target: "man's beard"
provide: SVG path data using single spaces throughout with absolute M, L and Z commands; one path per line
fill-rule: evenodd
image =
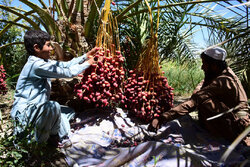
M 205 73 L 204 82 L 202 86 L 202 88 L 207 86 L 208 85 L 213 81 L 211 80 L 214 80 L 219 74 L 210 70 L 207 70 L 210 72 L 205 72 L 204 75 Z

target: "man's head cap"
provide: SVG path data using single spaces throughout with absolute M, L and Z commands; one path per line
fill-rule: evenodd
M 203 52 L 203 53 L 212 58 L 217 60 L 224 61 L 227 55 L 227 53 L 225 49 L 218 47 L 211 47 L 213 48 L 209 48 L 204 51 Z

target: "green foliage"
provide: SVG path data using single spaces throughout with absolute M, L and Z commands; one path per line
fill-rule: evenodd
M 123 24 L 120 24 L 119 29 L 121 44 L 121 49 L 123 53 L 123 54 L 126 58 L 125 67 L 130 70 L 130 69 L 134 69 L 137 63 L 140 56 L 143 45 L 145 41 L 149 36 L 149 25 L 148 14 L 146 13 L 143 13 L 136 15 L 127 19 L 123 20 Z M 143 4 L 143 3 L 140 5 L 134 6 L 131 10 L 132 14 L 138 12 Z M 124 4 L 123 8 L 127 7 L 131 3 L 133 3 L 133 0 L 129 0 L 130 3 Z
M 154 161 L 154 165 L 155 167 L 160 158 L 160 156 L 157 157 L 153 156 Z
M 0 49 L 0 64 L 4 64 L 4 67 L 6 71 L 8 79 L 7 80 L 8 85 L 14 87 L 16 82 L 17 78 L 16 76 L 20 73 L 23 66 L 27 59 L 26 53 L 23 45 L 11 45 L 7 47 L 5 47 Z M 13 26 L 7 30 L 6 33 L 3 34 L 0 39 L 0 46 L 7 44 L 5 43 L 20 42 L 21 40 L 22 32 L 22 28 L 18 28 L 17 26 Z M 11 20 L 13 20 L 13 15 L 10 13 L 4 10 L 0 10 L 1 16 L 2 19 Z M 1 3 L 7 6 L 12 2 L 7 0 L 2 0 Z M 8 23 L 2 22 L 0 22 L 0 29 L 3 29 L 7 24 Z
M 192 42 L 193 32 L 195 25 L 189 24 L 192 23 L 192 17 L 190 17 L 189 12 L 195 8 L 195 5 L 191 5 L 185 4 L 187 5 L 182 5 L 178 7 L 168 8 L 167 8 L 162 11 L 161 20 L 158 31 L 159 50 L 160 56 L 161 61 L 168 60 L 174 60 L 178 62 L 179 63 L 184 63 L 184 62 L 194 58 L 194 51 L 196 51 L 200 49 L 201 48 L 195 47 L 195 42 Z
M 23 4 L 28 6 L 30 10 L 25 10 L 19 7 L 10 7 L 10 3 L 6 3 L 2 5 L 0 5 L 0 9 L 6 13 L 8 12 L 12 14 L 14 19 L 11 20 L 7 17 L 0 20 L 0 22 L 5 23 L 5 25 L 0 31 L 0 37 L 2 37 L 11 27 L 15 26 L 19 26 L 26 29 L 44 29 L 52 36 L 52 40 L 59 43 L 63 48 L 63 55 L 56 55 L 58 59 L 63 60 L 67 60 L 72 58 L 75 56 L 82 55 L 86 48 L 86 41 L 83 35 L 84 30 L 85 12 L 87 13 L 87 11 L 84 11 L 86 7 L 82 0 L 72 1 L 71 2 L 64 0 L 60 1 L 60 2 L 56 0 L 52 1 L 39 1 L 35 3 L 25 0 L 20 0 Z M 21 19 L 24 22 L 20 23 Z
M 44 143 L 39 144 L 33 139 L 29 139 L 25 137 L 22 138 L 17 136 L 12 133 L 13 123 L 9 122 L 8 122 L 4 132 L 2 131 L 1 131 L 3 135 L 0 138 L 0 166 L 5 167 L 13 167 L 34 166 L 42 166 L 47 165 L 51 166 L 53 162 L 50 161 L 53 159 L 55 159 L 61 156 L 60 152 L 55 148 L 50 148 Z M 24 132 L 24 136 L 30 135 L 33 136 L 34 132 L 31 128 L 27 128 Z
M 5 58 L 3 60 L 3 64 L 5 64 L 5 66 L 8 79 L 6 80 L 8 85 L 12 87 L 10 88 L 14 88 L 16 84 L 16 82 L 21 71 L 24 65 L 27 60 L 28 56 L 26 50 L 25 52 L 24 46 L 20 45 L 19 46 L 15 46 L 11 47 L 12 51 L 11 49 L 10 52 L 6 54 Z
M 49 147 L 43 143 L 39 145 L 34 139 L 30 140 L 27 138 L 21 138 L 16 136 L 13 132 L 13 126 L 15 122 L 10 120 L 8 109 L 12 105 L 10 103 L 13 99 L 14 90 L 10 89 L 6 95 L 0 97 L 0 105 L 1 103 L 0 110 L 0 166 L 3 167 L 35 166 L 45 166 L 41 164 L 47 164 L 48 167 L 53 165 L 47 163 L 54 163 L 53 160 L 58 160 L 58 157 L 62 157 L 61 153 L 55 148 Z M 27 136 L 28 134 L 32 134 L 35 132 L 30 127 L 23 131 L 25 132 L 23 136 Z M 29 135 L 32 136 L 34 135 Z
M 86 40 L 90 43 L 93 43 L 93 45 L 96 38 L 96 36 L 98 29 L 98 24 L 100 20 L 99 19 L 99 15 L 101 11 L 98 10 L 101 8 L 101 7 L 104 1 L 105 0 L 96 0 L 93 4 L 95 5 L 91 5 L 90 12 L 89 10 L 89 15 L 86 22 L 84 26 L 84 32 Z
M 3 166 L 25 166 L 23 158 L 27 157 L 28 153 L 28 149 L 27 149 L 24 147 L 23 146 L 14 144 L 16 141 L 16 136 L 11 133 L 11 130 L 12 128 L 10 123 L 7 123 L 7 128 L 5 128 L 5 130 L 3 134 L 4 135 L 0 137 L 0 165 Z M 25 143 L 25 141 L 22 141 L 22 143 Z M 20 144 L 19 142 L 18 144 Z
M 196 62 L 187 62 L 183 64 L 180 64 L 174 61 L 168 61 L 170 62 L 163 61 L 162 64 L 162 70 L 165 71 L 165 74 L 164 74 L 167 78 L 170 86 L 174 88 L 174 94 L 180 96 L 187 96 L 191 94 L 192 94 L 192 92 L 203 78 L 205 76 L 204 75 L 201 69 L 201 61 L 199 60 Z

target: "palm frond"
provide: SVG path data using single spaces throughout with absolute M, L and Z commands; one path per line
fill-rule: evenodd
M 0 5 L 0 9 L 2 9 L 12 13 L 13 14 L 20 17 L 25 20 L 34 27 L 34 28 L 39 29 L 39 27 L 33 20 L 28 17 L 26 17 L 28 16 L 17 11 L 21 10 L 20 9 L 13 7 L 9 7 L 2 5 Z
M 24 44 L 23 42 L 14 42 L 10 43 L 0 46 L 0 50 L 6 47 L 13 45 Z
M 104 1 L 105 0 L 94 0 L 94 2 L 93 0 L 90 8 L 89 17 L 88 17 L 84 27 L 84 30 L 86 39 L 93 39 L 93 35 L 94 36 L 91 30 L 92 30 L 94 25 L 95 25 L 94 22 L 97 16 L 98 13 L 100 16 L 100 8 Z
M 57 41 L 61 41 L 62 40 L 61 33 L 61 32 L 58 26 L 55 21 L 48 12 L 48 11 L 45 10 L 41 8 L 35 4 L 29 1 L 24 0 L 20 0 L 20 1 L 28 6 L 35 11 L 36 11 L 36 12 L 43 20 L 47 25 L 48 29 L 48 30 L 50 33 L 51 34 L 55 34 L 55 37 Z

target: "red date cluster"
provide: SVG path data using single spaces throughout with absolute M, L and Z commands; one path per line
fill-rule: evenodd
M 4 95 L 5 94 L 7 93 L 7 85 L 5 79 L 6 81 L 6 73 L 4 68 L 2 64 L 0 67 L 0 94 Z
M 108 49 L 104 51 L 103 49 L 97 52 L 94 56 L 94 60 L 98 60 L 100 56 L 103 57 L 103 61 L 98 61 L 97 64 L 92 64 L 91 67 L 86 70 L 83 75 L 81 74 L 78 76 L 82 77 L 81 82 L 75 85 L 75 90 L 77 94 L 77 97 L 87 103 L 91 104 L 95 107 L 108 107 L 113 106 L 124 100 L 122 100 L 126 97 L 122 94 L 121 86 L 123 82 L 125 74 L 124 70 L 123 65 L 125 59 L 122 55 L 120 51 L 116 51 L 112 54 Z
M 163 76 L 158 74 L 154 77 L 153 73 L 151 78 L 155 78 L 150 80 L 145 80 L 142 74 L 137 74 L 132 70 L 129 71 L 129 76 L 124 86 L 124 95 L 126 96 L 125 101 L 123 107 L 128 110 L 135 114 L 135 116 L 146 122 L 150 122 L 153 118 L 158 117 L 159 117 L 159 115 L 165 111 L 169 110 L 173 105 L 173 91 L 172 93 L 173 88 L 171 88 L 168 84 L 167 78 Z

